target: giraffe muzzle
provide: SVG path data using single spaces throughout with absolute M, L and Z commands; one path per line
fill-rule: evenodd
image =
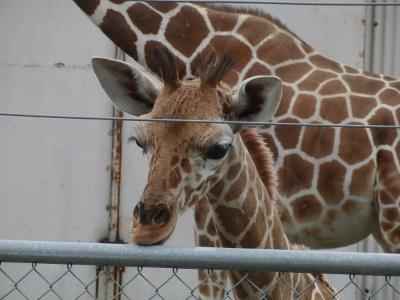
M 134 242 L 140 245 L 156 245 L 163 244 L 167 240 L 174 230 L 176 222 L 176 213 L 174 213 L 174 209 L 163 203 L 160 203 L 147 208 L 141 200 L 135 207 L 133 213 L 132 233 Z
M 151 208 L 146 210 L 143 202 L 139 202 L 134 209 L 133 218 L 139 221 L 140 224 L 145 225 L 149 225 L 153 224 L 158 225 L 162 225 L 168 223 L 170 219 L 170 210 L 167 205 L 162 203 L 156 205 Z

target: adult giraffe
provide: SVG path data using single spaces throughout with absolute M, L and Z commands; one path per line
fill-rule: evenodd
M 341 64 L 324 57 L 271 17 L 255 11 L 192 4 L 160 3 L 148 3 L 118 0 L 74 0 L 103 32 L 136 61 L 154 71 L 159 67 L 150 54 L 157 47 L 166 47 L 176 56 L 180 70 L 186 77 L 190 77 L 198 54 L 212 52 L 231 55 L 236 63 L 224 79 L 232 88 L 248 77 L 256 75 L 275 75 L 280 77 L 284 83 L 283 98 L 274 120 L 281 122 L 312 122 L 358 124 L 398 124 L 400 116 L 400 81 L 387 76 L 364 72 Z M 400 151 L 399 136 L 396 129 L 360 129 L 285 127 L 276 127 L 259 129 L 273 150 L 280 181 L 279 198 L 282 207 L 281 217 L 286 233 L 292 242 L 305 244 L 314 248 L 339 247 L 357 242 L 372 233 L 386 252 L 400 252 L 400 168 L 399 159 Z M 209 206 L 203 205 L 195 212 L 200 243 L 206 245 L 212 244 L 216 237 L 209 232 L 213 227 L 203 211 Z
M 133 138 L 149 157 L 149 175 L 142 195 L 134 210 L 132 232 L 135 243 L 146 245 L 157 244 L 166 240 L 175 229 L 178 207 L 190 206 L 207 196 L 218 237 L 224 247 L 283 249 L 298 249 L 296 245 L 291 244 L 286 236 L 275 206 L 276 186 L 277 182 L 271 153 L 259 135 L 245 126 L 218 124 L 166 124 L 146 121 L 135 123 Z M 155 52 L 155 61 L 159 64 L 163 87 L 159 89 L 154 86 L 135 68 L 123 62 L 101 58 L 93 58 L 92 65 L 101 85 L 114 103 L 128 113 L 148 119 L 174 118 L 179 119 L 256 121 L 262 119 L 269 120 L 277 110 L 282 94 L 282 83 L 277 77 L 261 76 L 250 77 L 240 84 L 240 92 L 233 97 L 230 86 L 220 82 L 232 66 L 232 61 L 229 57 L 199 62 L 198 79 L 180 81 L 174 56 L 167 52 Z M 335 292 L 320 274 L 301 273 L 253 272 L 248 273 L 247 280 L 243 280 L 244 272 L 227 271 L 236 296 L 240 299 L 278 299 L 327 300 L 335 297 Z

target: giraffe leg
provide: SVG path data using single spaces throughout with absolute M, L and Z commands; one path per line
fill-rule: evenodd
M 205 197 L 198 201 L 194 207 L 195 223 L 195 237 L 196 245 L 202 247 L 220 247 L 220 245 L 211 215 L 207 198 Z M 199 286 L 199 299 L 223 299 L 225 294 L 224 286 L 226 286 L 227 276 L 227 271 L 217 271 L 199 270 L 198 275 L 199 281 L 203 283 Z
M 396 154 L 389 150 L 381 150 L 378 152 L 377 181 L 377 193 L 376 202 L 379 225 L 379 231 L 374 234 L 375 237 L 385 251 L 395 253 L 400 253 L 400 172 L 397 166 L 398 162 Z

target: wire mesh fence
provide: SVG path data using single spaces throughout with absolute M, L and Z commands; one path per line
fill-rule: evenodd
M 189 248 L 167 247 L 138 247 L 130 245 L 9 241 L 0 241 L 0 299 L 200 299 L 204 296 L 213 299 L 240 299 L 237 294 L 239 285 L 246 285 L 251 287 L 255 294 L 249 299 L 270 299 L 270 291 L 276 287 L 292 292 L 292 299 L 310 299 L 305 297 L 307 290 L 313 288 L 314 283 L 324 281 L 318 272 L 335 274 L 327 277 L 336 290 L 330 293 L 330 299 L 400 299 L 399 277 L 400 273 L 400 256 L 393 254 L 379 254 L 315 251 L 297 251 L 246 249 Z M 287 276 L 289 272 L 308 272 L 314 274 L 314 282 L 301 288 L 292 285 Z M 259 275 L 267 271 L 277 271 L 278 275 L 269 286 L 259 286 L 253 275 Z M 236 283 L 230 284 L 223 280 L 220 269 L 235 270 Z M 102 289 L 103 284 L 112 286 L 111 293 L 105 293 Z M 365 278 L 362 274 L 368 275 L 369 280 L 370 286 L 365 286 Z M 202 269 L 198 280 L 197 269 Z

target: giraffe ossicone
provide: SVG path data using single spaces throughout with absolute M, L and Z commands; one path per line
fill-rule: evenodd
M 238 93 L 234 96 L 230 87 L 221 81 L 234 63 L 229 57 L 208 61 L 206 65 L 198 64 L 198 78 L 190 80 L 180 80 L 175 59 L 169 52 L 161 51 L 155 54 L 159 64 L 163 87 L 158 90 L 136 69 L 125 63 L 101 58 L 92 59 L 93 68 L 101 85 L 112 101 L 131 114 L 144 116 L 147 120 L 134 125 L 135 134 L 134 138 L 149 156 L 149 175 L 141 197 L 133 212 L 132 233 L 134 241 L 141 245 L 162 244 L 173 232 L 179 212 L 185 207 L 208 201 L 217 236 L 222 247 L 285 249 L 298 249 L 287 238 L 275 206 L 276 186 L 277 182 L 271 153 L 257 133 L 243 125 L 239 127 L 222 124 L 161 123 L 148 121 L 153 118 L 158 119 L 237 120 L 253 121 L 272 117 L 280 103 L 283 86 L 280 80 L 273 76 L 258 76 L 249 78 L 240 84 Z M 274 299 L 296 299 L 299 294 L 304 299 L 332 299 L 335 292 L 321 274 L 297 273 L 253 272 L 227 271 L 237 299 L 254 299 L 264 296 Z M 254 161 L 260 151 L 263 155 L 257 166 Z M 250 280 L 241 280 L 244 275 Z M 126 101 L 138 103 L 122 103 Z

